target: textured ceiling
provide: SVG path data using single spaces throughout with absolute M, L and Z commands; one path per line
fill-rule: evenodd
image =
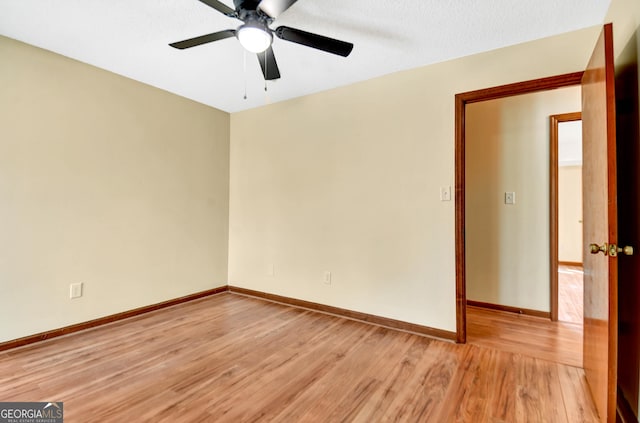
M 270 83 L 265 94 L 263 77 L 256 56 L 246 52 L 246 73 L 244 69 L 245 52 L 237 40 L 232 38 L 185 50 L 172 49 L 168 43 L 224 29 L 237 28 L 241 22 L 225 16 L 196 0 L 0 0 L 0 34 L 52 51 L 229 112 L 234 112 L 357 82 L 382 75 L 571 31 L 603 23 L 610 0 L 545 0 L 527 1 L 501 0 L 410 0 L 400 1 L 378 0 L 300 0 L 278 18 L 271 28 L 285 25 L 355 43 L 352 55 L 344 58 L 275 38 L 273 46 L 282 77 Z M 233 0 L 220 0 L 232 8 Z M 243 100 L 246 85 L 248 99 Z

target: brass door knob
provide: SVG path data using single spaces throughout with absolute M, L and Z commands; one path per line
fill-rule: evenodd
M 629 246 L 621 247 L 619 247 L 615 244 L 610 244 L 609 247 L 609 256 L 613 257 L 617 257 L 618 253 L 622 253 L 624 255 L 633 255 L 633 247 Z
M 612 257 L 616 257 L 619 253 L 630 256 L 634 254 L 634 250 L 632 246 L 619 247 L 615 244 L 610 244 L 604 243 L 600 245 L 593 243 L 589 245 L 589 250 L 591 254 L 598 254 L 599 252 L 603 252 L 605 256 L 607 255 Z
M 597 254 L 602 251 L 606 256 L 608 252 L 608 247 L 607 243 L 605 243 L 600 246 L 598 244 L 592 243 L 589 245 L 590 253 L 593 254 Z
M 618 253 L 622 253 L 622 254 L 630 256 L 634 254 L 634 250 L 632 246 L 626 246 L 622 247 L 618 247 L 617 250 Z

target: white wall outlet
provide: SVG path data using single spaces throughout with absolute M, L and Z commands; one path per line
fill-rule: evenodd
M 331 284 L 332 280 L 332 276 L 330 271 L 325 271 L 324 274 L 324 283 L 327 284 Z
M 273 264 L 269 264 L 267 267 L 267 275 L 272 277 L 275 276 L 275 265 Z
M 505 192 L 504 202 L 507 204 L 511 205 L 515 204 L 515 192 Z
M 71 284 L 70 285 L 70 298 L 72 299 L 82 297 L 83 291 L 83 283 L 73 283 Z
M 443 201 L 451 201 L 451 187 L 449 186 L 445 186 L 440 188 L 440 200 Z

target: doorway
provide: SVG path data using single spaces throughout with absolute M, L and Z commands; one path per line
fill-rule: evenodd
M 456 290 L 457 312 L 457 341 L 463 343 L 467 341 L 467 327 L 466 256 L 466 203 L 465 194 L 466 174 L 465 167 L 466 139 L 465 128 L 466 106 L 473 103 L 548 90 L 579 85 L 582 78 L 582 72 L 563 75 L 469 92 L 455 95 L 456 109 L 456 131 L 455 150 L 456 162 L 455 189 L 456 201 L 455 205 L 456 225 Z
M 550 200 L 550 244 L 551 320 L 583 326 L 583 284 L 582 205 L 582 117 L 580 112 L 550 115 L 550 177 L 551 181 Z
M 474 102 L 465 107 L 465 253 L 466 301 L 468 317 L 468 342 L 475 345 L 488 346 L 579 367 L 582 363 L 582 332 L 576 328 L 564 328 L 550 321 L 550 227 L 549 202 L 551 182 L 549 161 L 551 154 L 549 134 L 549 116 L 560 112 L 581 109 L 580 86 L 574 85 L 552 90 L 545 90 Z

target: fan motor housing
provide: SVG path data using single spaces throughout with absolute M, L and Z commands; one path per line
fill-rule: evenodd
M 234 0 L 234 4 L 236 11 L 238 11 L 242 9 L 251 10 L 257 10 L 259 4 L 260 4 L 261 0 Z

